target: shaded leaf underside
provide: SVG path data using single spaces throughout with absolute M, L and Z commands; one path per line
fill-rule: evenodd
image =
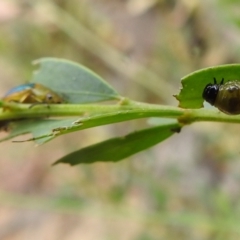
M 74 165 L 82 163 L 92 163 L 100 161 L 105 162 L 114 162 L 119 161 L 129 156 L 144 150 L 153 146 L 159 143 L 169 137 L 177 131 L 180 130 L 179 124 L 177 123 L 170 124 L 154 127 L 131 133 L 123 137 L 113 138 L 100 143 L 96 144 L 90 146 L 71 153 L 60 159 L 54 164 L 63 163 L 67 163 L 71 165 Z

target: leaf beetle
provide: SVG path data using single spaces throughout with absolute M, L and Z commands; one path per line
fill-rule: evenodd
M 238 80 L 232 80 L 225 83 L 224 82 L 224 78 L 222 78 L 221 82 L 219 83 L 218 84 L 216 78 L 214 78 L 214 83 L 207 84 L 203 91 L 202 98 L 212 105 L 216 107 L 221 111 L 227 114 L 233 115 L 240 114 L 240 81 Z
M 8 102 L 29 103 L 37 104 L 40 103 L 53 104 L 58 103 L 62 103 L 63 99 L 57 94 L 43 85 L 35 83 L 27 83 L 29 84 L 25 84 L 17 86 L 8 91 L 6 94 L 2 99 L 3 101 Z

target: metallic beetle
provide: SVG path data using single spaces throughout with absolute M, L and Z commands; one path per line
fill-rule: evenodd
M 44 103 L 49 104 L 62 103 L 63 99 L 57 94 L 43 85 L 35 83 L 29 83 L 27 84 L 20 85 L 16 87 L 15 87 L 8 91 L 4 97 L 2 99 L 3 101 L 8 102 L 29 103 L 37 104 L 38 103 Z

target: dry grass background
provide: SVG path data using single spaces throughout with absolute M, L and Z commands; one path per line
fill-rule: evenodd
M 18 144 L 10 142 L 0 143 L 0 239 L 13 240 L 33 239 L 70 240 L 80 239 L 129 240 L 189 239 L 193 240 L 232 239 L 239 239 L 240 209 L 240 176 L 239 159 L 240 127 L 236 125 L 211 123 L 194 124 L 156 147 L 118 163 L 99 163 L 74 167 L 63 165 L 51 167 L 51 163 L 59 157 L 80 147 L 88 145 L 116 135 L 122 135 L 146 125 L 145 121 L 131 121 L 131 122 L 87 130 L 61 137 L 43 146 L 35 147 L 33 143 L 24 143 Z M 172 95 L 178 92 L 181 77 L 200 68 L 220 64 L 239 62 L 240 58 L 239 38 L 240 40 L 239 17 L 240 3 L 236 1 L 178 0 L 58 0 L 52 1 L 32 0 L 0 0 L 0 94 L 3 95 L 9 88 L 30 80 L 33 69 L 31 62 L 35 59 L 48 56 L 71 59 L 85 65 L 98 73 L 122 94 L 136 100 L 154 103 L 178 105 Z

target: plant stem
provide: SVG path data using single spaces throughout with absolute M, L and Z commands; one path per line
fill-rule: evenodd
M 240 115 L 233 116 L 224 114 L 217 111 L 213 111 L 204 109 L 184 109 L 176 107 L 163 105 L 151 104 L 143 103 L 125 99 L 122 103 L 118 104 L 111 105 L 103 104 L 99 105 L 95 104 L 58 104 L 49 106 L 44 104 L 33 106 L 29 104 L 4 103 L 4 111 L 0 112 L 0 120 L 8 121 L 20 119 L 32 119 L 36 118 L 57 117 L 64 117 L 79 116 L 86 115 L 86 116 L 94 114 L 99 115 L 109 113 L 117 113 L 127 115 L 131 115 L 129 120 L 134 119 L 150 117 L 156 117 L 171 118 L 176 119 L 183 125 L 190 124 L 194 122 L 207 121 L 215 122 L 219 122 L 240 123 Z
M 90 114 L 98 114 L 105 113 L 109 112 L 126 111 L 130 113 L 137 113 L 142 114 L 143 117 L 152 116 L 159 117 L 171 117 L 175 118 L 183 114 L 185 112 L 181 109 L 176 107 L 159 105 L 151 104 L 147 104 L 138 102 L 128 101 L 127 103 L 121 104 L 108 105 L 104 104 L 100 105 L 94 104 L 53 104 L 49 106 L 44 104 L 38 105 L 31 107 L 33 105 L 27 104 L 5 103 L 4 106 L 5 110 L 0 113 L 0 120 L 7 120 L 24 118 L 24 119 L 28 118 L 51 117 L 61 117 L 80 116 Z

